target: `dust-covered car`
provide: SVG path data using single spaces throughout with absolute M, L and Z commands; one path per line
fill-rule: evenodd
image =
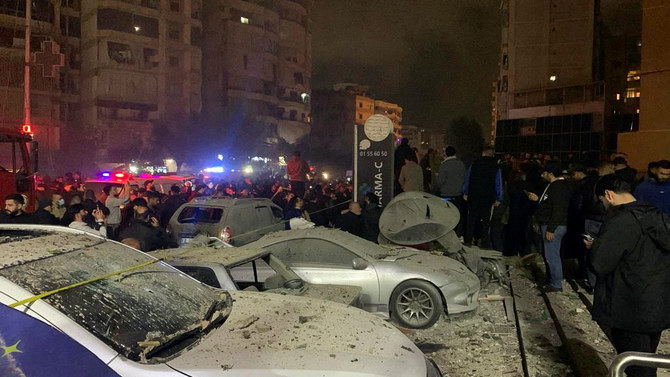
M 443 313 L 459 313 L 473 310 L 477 307 L 480 287 L 478 278 L 462 264 L 450 258 L 402 246 L 384 247 L 340 230 L 323 228 L 289 230 L 270 234 L 245 246 L 250 248 L 267 250 L 282 261 L 303 280 L 313 284 L 343 284 L 360 286 L 363 309 L 386 317 L 391 316 L 402 325 L 411 328 L 425 328 L 435 323 Z
M 266 250 L 241 247 L 233 247 L 221 241 L 214 239 L 199 239 L 185 247 L 174 249 L 169 249 L 153 252 L 152 256 L 166 261 L 179 270 L 204 283 L 213 287 L 229 290 L 261 291 L 263 292 L 322 299 L 356 307 L 362 307 L 360 296 L 361 288 L 357 286 L 343 285 L 320 284 L 316 285 L 305 282 L 294 272 L 287 268 L 283 262 Z
M 191 278 L 158 259 L 122 244 L 71 228 L 31 225 L 0 225 L 0 302 L 30 315 L 67 335 L 86 348 L 121 376 L 257 376 L 343 376 L 369 377 L 374 376 L 441 376 L 440 372 L 408 338 L 384 321 L 359 310 L 328 301 L 251 292 L 216 290 Z M 4 360 L 11 362 L 13 356 L 9 353 Z M 14 345 L 16 339 L 2 339 Z M 44 344 L 46 353 L 50 344 Z
M 190 202 L 183 204 L 174 214 L 169 222 L 169 228 L 177 243 L 181 245 L 187 244 L 199 235 L 217 237 L 236 246 L 240 246 L 257 239 L 264 235 L 274 231 L 285 229 L 282 209 L 266 198 L 235 198 L 197 197 Z

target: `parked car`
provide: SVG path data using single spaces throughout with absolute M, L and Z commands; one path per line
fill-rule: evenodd
M 356 285 L 361 287 L 363 309 L 387 317 L 391 316 L 401 325 L 412 328 L 424 328 L 433 325 L 443 313 L 459 313 L 474 310 L 478 305 L 480 286 L 478 278 L 462 264 L 450 258 L 402 246 L 381 246 L 340 230 L 316 227 L 312 229 L 284 231 L 273 233 L 247 245 L 247 247 L 268 250 L 305 281 L 314 284 L 339 284 Z
M 236 246 L 240 246 L 258 239 L 264 235 L 274 231 L 285 229 L 282 209 L 266 198 L 230 198 L 198 197 L 190 202 L 182 205 L 175 213 L 169 221 L 170 228 L 177 242 L 181 245 L 188 243 L 198 234 L 217 237 Z
M 70 228 L 36 225 L 0 225 L 0 302 L 26 313 L 74 339 L 121 376 L 279 376 L 358 376 L 442 376 L 437 368 L 410 340 L 384 321 L 359 310 L 328 301 L 253 292 L 216 290 L 195 280 L 152 256 L 114 241 Z M 21 351 L 21 344 L 12 339 L 2 339 L 12 343 Z M 13 354 L 8 354 L 8 363 L 14 359 Z M 43 344 L 46 353 L 50 344 Z
M 219 240 L 202 238 L 182 248 L 161 250 L 152 253 L 152 256 L 166 261 L 174 267 L 209 286 L 231 290 L 260 291 L 270 293 L 307 297 L 327 300 L 357 307 L 362 307 L 360 295 L 361 288 L 357 286 L 322 284 L 310 284 L 299 278 L 296 273 L 287 268 L 283 262 L 266 250 L 241 247 L 233 247 Z

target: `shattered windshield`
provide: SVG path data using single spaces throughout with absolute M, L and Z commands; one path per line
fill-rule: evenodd
M 220 293 L 194 281 L 185 275 L 171 268 L 162 261 L 135 270 L 58 293 L 42 299 L 88 330 L 107 344 L 130 360 L 146 362 L 151 350 L 180 335 L 198 328 L 203 320 L 212 309 L 212 303 L 221 299 Z M 0 275 L 36 294 L 42 293 L 148 262 L 151 258 L 126 246 L 101 240 L 97 245 L 90 243 L 77 250 L 21 265 L 0 269 Z M 198 341 L 201 333 L 191 338 L 190 343 L 162 351 L 159 356 L 164 359 L 173 357 L 183 349 Z

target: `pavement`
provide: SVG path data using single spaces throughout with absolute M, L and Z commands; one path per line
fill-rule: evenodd
M 510 286 L 503 287 L 494 282 L 480 292 L 480 306 L 473 312 L 441 318 L 432 328 L 417 330 L 401 329 L 423 351 L 436 362 L 445 377 L 475 376 L 488 377 L 590 377 L 607 376 L 608 367 L 616 354 L 605 332 L 591 319 L 590 310 L 592 298 L 583 288 L 570 279 L 565 282 L 563 292 L 544 293 L 540 290 L 538 282 L 544 281 L 544 266 L 538 254 L 523 258 L 510 258 L 506 260 L 509 270 Z M 670 354 L 670 333 L 665 332 L 657 353 Z M 670 370 L 658 370 L 658 377 L 670 377 Z

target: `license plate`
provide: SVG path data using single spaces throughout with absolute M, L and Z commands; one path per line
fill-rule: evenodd
M 184 237 L 182 237 L 180 243 L 183 244 L 190 243 L 192 240 L 192 238 Z

